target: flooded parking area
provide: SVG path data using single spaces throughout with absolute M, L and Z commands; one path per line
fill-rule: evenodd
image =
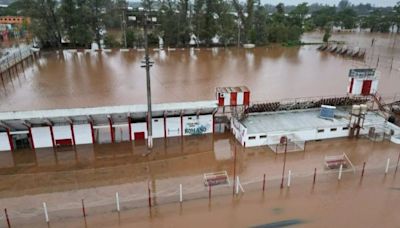
M 207 100 L 215 99 L 215 88 L 221 86 L 232 86 L 245 85 L 249 87 L 253 101 L 261 101 L 291 98 L 341 95 L 346 94 L 349 69 L 359 67 L 375 67 L 379 57 L 378 69 L 382 71 L 379 88 L 380 93 L 391 95 L 399 92 L 400 74 L 399 43 L 393 46 L 394 38 L 389 35 L 347 34 L 338 34 L 333 36 L 332 40 L 340 40 L 368 49 L 365 61 L 342 57 L 331 53 L 319 52 L 316 45 L 308 45 L 300 47 L 283 47 L 277 46 L 261 47 L 249 50 L 232 48 L 179 49 L 175 51 L 152 51 L 151 56 L 155 63 L 151 70 L 153 103 Z M 140 66 L 144 53 L 135 50 L 128 53 L 116 51 L 108 53 L 78 53 L 66 51 L 61 55 L 43 52 L 41 58 L 23 72 L 19 71 L 19 76 L 6 77 L 0 88 L 0 111 L 108 106 L 113 105 L 142 104 L 146 102 L 145 72 Z M 303 40 L 307 42 L 320 42 L 322 34 L 305 34 Z M 370 46 L 371 38 L 377 36 L 375 46 Z M 389 71 L 392 59 L 393 69 Z

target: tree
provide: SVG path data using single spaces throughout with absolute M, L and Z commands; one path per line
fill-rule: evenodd
M 90 15 L 89 8 L 82 1 L 72 0 L 62 0 L 61 5 L 59 10 L 60 12 L 60 16 L 62 20 L 64 32 L 65 37 L 69 40 L 71 45 L 75 47 L 87 47 L 91 42 L 93 37 L 93 33 L 91 30 L 89 25 L 90 19 L 88 16 Z
M 289 13 L 289 17 L 291 21 L 291 24 L 301 27 L 304 25 L 306 15 L 307 15 L 309 11 L 308 5 L 307 3 L 303 3 L 298 5 L 297 5 L 294 10 L 293 10 Z
M 328 24 L 334 21 L 336 13 L 336 9 L 337 8 L 333 7 L 326 6 L 312 13 L 312 18 L 314 25 L 322 29 Z
M 32 18 L 31 30 L 36 37 L 41 41 L 42 45 L 52 47 L 56 47 L 61 48 L 61 40 L 62 36 L 60 18 L 59 14 L 57 10 L 59 6 L 58 1 L 54 0 L 25 0 L 23 6 L 23 15 L 26 15 Z
M 357 15 L 357 13 L 351 8 L 346 8 L 337 13 L 336 20 L 338 23 L 340 25 L 347 29 L 351 29 L 356 27 Z
M 101 42 L 100 42 L 105 31 L 104 20 L 103 20 L 106 14 L 107 8 L 110 4 L 110 0 L 86 0 L 84 6 L 89 8 L 88 9 L 90 13 L 89 12 L 88 18 L 89 24 L 93 33 L 94 33 L 94 39 L 98 45 L 99 49 L 102 49 Z

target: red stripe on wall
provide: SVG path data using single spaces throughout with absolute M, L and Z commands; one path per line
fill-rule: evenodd
M 349 92 L 351 94 L 353 89 L 354 79 L 353 77 L 351 80 Z
M 9 140 L 10 146 L 11 151 L 14 151 L 14 146 L 12 137 L 10 133 L 10 129 L 7 128 L 6 131 L 7 129 L 7 135 Z
M 51 126 L 49 126 L 51 135 L 52 143 L 54 149 L 55 146 L 55 142 L 54 138 L 53 127 Z
M 92 137 L 92 142 L 94 145 L 95 141 L 95 136 L 93 124 L 94 123 L 90 122 L 91 131 Z
M 183 131 L 184 133 L 183 124 L 183 117 L 181 114 L 181 137 L 183 137 Z
M 29 135 L 31 143 L 31 146 L 33 150 L 35 150 L 35 146 L 32 133 L 31 128 L 32 127 L 28 127 Z
M 114 143 L 115 139 L 114 138 L 114 133 L 113 128 L 112 124 L 113 126 L 112 121 L 110 117 L 109 120 L 110 132 L 111 142 Z
M 74 146 L 76 146 L 75 139 L 74 129 L 73 124 L 70 124 L 72 138 L 72 142 Z
M 164 138 L 167 138 L 167 122 L 166 124 L 167 119 L 165 115 L 164 116 Z
M 132 122 L 131 117 L 128 117 L 128 123 L 129 137 L 130 141 L 132 141 L 132 125 L 131 127 Z
M 212 132 L 214 135 L 215 129 L 215 112 L 212 117 Z

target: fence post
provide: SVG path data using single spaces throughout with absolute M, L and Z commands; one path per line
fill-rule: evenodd
M 236 176 L 236 195 L 240 194 L 239 193 L 239 176 Z
M 290 187 L 291 183 L 291 170 L 289 170 L 288 173 L 288 178 L 287 187 Z
M 181 183 L 179 187 L 180 197 L 180 203 L 184 202 L 183 201 L 183 192 L 182 185 Z
M 45 215 L 45 220 L 48 224 L 49 222 L 49 218 L 47 208 L 47 206 L 45 202 L 43 202 L 43 206 Z
M 266 178 L 266 174 L 264 174 L 263 177 L 263 189 L 262 187 L 264 193 L 265 190 L 265 186 Z
M 397 173 L 398 165 L 399 167 L 400 157 L 400 152 L 399 154 L 396 166 L 395 173 Z
M 361 177 L 365 176 L 364 175 L 366 163 L 365 161 L 363 164 L 362 174 L 361 172 Z
M 388 158 L 387 161 L 385 171 L 385 175 L 388 173 L 390 164 L 390 158 Z
M 150 209 L 152 207 L 151 198 L 151 192 L 150 187 L 148 182 L 148 205 Z
M 117 211 L 120 212 L 120 205 L 119 198 L 119 194 L 120 193 L 116 192 L 116 203 Z
M 209 189 L 209 202 L 211 199 L 211 184 L 209 183 L 208 187 L 209 187 L 208 191 Z
M 343 164 L 341 164 L 339 170 L 338 180 L 341 180 L 342 172 L 343 168 Z
M 315 167 L 314 172 L 313 181 L 313 185 L 315 185 L 316 181 L 316 174 L 317 170 Z
M 7 224 L 8 226 L 8 228 L 11 228 L 11 226 L 8 214 L 6 207 L 4 210 Z
M 83 216 L 86 217 L 85 205 L 84 204 L 84 199 L 81 200 L 82 204 L 82 208 Z

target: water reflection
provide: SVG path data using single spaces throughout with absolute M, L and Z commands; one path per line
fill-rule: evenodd
M 107 144 L 83 145 L 75 147 L 37 149 L 35 150 L 23 149 L 12 152 L 0 152 L 0 174 L 18 174 L 42 172 L 46 172 L 55 170 L 60 171 L 69 171 L 77 169 L 84 169 L 88 168 L 116 166 L 131 164 L 135 164 L 150 161 L 179 158 L 183 156 L 200 155 L 206 155 L 207 159 L 204 161 L 211 166 L 219 161 L 230 160 L 232 156 L 230 152 L 229 145 L 234 142 L 228 133 L 221 135 L 209 135 L 178 138 L 159 139 L 155 140 L 154 148 L 149 156 L 145 142 L 137 141 L 132 143 L 126 142 L 115 144 Z

